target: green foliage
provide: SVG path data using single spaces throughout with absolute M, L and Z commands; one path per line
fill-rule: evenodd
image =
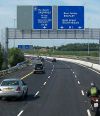
M 9 51 L 9 63 L 11 66 L 15 66 L 16 64 L 24 61 L 25 59 L 24 58 L 24 54 L 23 53 L 20 49 L 16 48 L 11 48 Z
M 1 70 L 3 62 L 3 52 L 1 47 L 1 43 L 0 46 L 0 70 Z
M 88 43 L 83 44 L 77 43 L 73 44 L 63 45 L 59 47 L 58 46 L 58 50 L 63 51 L 87 51 L 88 49 Z M 97 51 L 99 48 L 99 44 L 94 43 L 90 43 L 89 46 L 89 50 L 92 51 Z

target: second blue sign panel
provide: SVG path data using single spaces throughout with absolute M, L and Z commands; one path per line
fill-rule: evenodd
M 58 6 L 58 29 L 63 29 L 61 30 L 66 29 L 84 29 L 84 7 L 82 6 Z
M 46 30 L 52 29 L 52 6 L 34 6 L 33 9 L 33 29 L 44 30 L 45 30 L 48 29 Z

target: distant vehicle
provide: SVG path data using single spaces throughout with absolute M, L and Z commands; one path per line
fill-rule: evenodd
M 9 98 L 7 97 L 14 98 L 25 98 L 23 97 L 27 96 L 28 92 L 28 87 L 24 81 L 19 79 L 5 79 L 1 82 L 0 87 L 0 98 L 4 97 L 5 98 Z
M 54 58 L 53 57 L 52 62 L 56 62 L 56 58 Z
M 33 72 L 34 74 L 37 73 L 45 73 L 45 71 L 43 63 L 42 62 L 40 63 L 36 63 L 34 66 Z

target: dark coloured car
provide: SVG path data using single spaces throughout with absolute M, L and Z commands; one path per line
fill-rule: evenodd
M 53 57 L 52 62 L 56 62 L 56 59 L 54 58 Z
M 44 68 L 43 63 L 38 63 L 34 65 L 33 73 L 45 73 L 45 69 Z

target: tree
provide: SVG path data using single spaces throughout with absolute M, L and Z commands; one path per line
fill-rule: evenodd
M 3 59 L 3 53 L 2 48 L 0 43 L 0 71 L 2 69 Z
M 11 66 L 15 66 L 16 64 L 24 61 L 25 60 L 24 55 L 24 54 L 20 49 L 16 48 L 11 48 L 9 51 L 9 63 Z

